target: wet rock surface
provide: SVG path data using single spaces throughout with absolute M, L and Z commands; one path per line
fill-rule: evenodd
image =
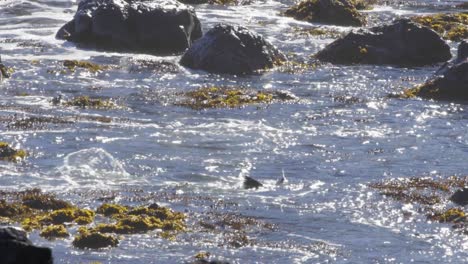
M 53 263 L 51 250 L 49 248 L 45 248 L 34 246 L 31 241 L 27 238 L 27 234 L 23 231 L 10 227 L 5 228 L 0 228 L 0 247 L 1 263 L 6 264 L 51 264 Z
M 348 26 L 363 26 L 366 22 L 366 17 L 357 11 L 356 4 L 354 1 L 348 0 L 306 0 L 286 10 L 285 15 L 300 20 L 311 22 L 316 22 L 335 25 Z
M 275 64 L 286 60 L 285 56 L 275 47 L 261 36 L 241 26 L 235 26 L 223 24 L 218 24 L 192 45 L 182 57 L 180 63 L 188 68 L 199 69 L 214 73 L 241 74 L 250 74 L 262 69 L 273 67 Z
M 320 60 L 338 64 L 367 64 L 404 66 L 411 67 L 429 65 L 446 61 L 451 58 L 450 47 L 435 32 L 428 28 L 420 26 L 406 19 L 400 19 L 389 25 L 379 26 L 374 27 L 367 30 L 361 30 L 350 33 L 344 37 L 337 40 L 326 46 L 324 50 L 317 52 L 316 57 Z
M 102 1 L 92 0 L 86 0 L 79 3 L 77 11 L 73 19 L 61 28 L 56 34 L 56 38 L 70 41 L 82 44 L 86 47 L 109 50 L 140 52 L 155 54 L 166 54 L 179 53 L 190 47 L 191 43 L 202 35 L 200 23 L 193 9 L 173 0 L 167 0 L 160 2 L 125 0 L 106 0 Z
M 443 100 L 466 101 L 468 100 L 468 43 L 464 41 L 459 45 L 458 52 L 458 57 L 452 62 L 446 64 L 436 72 L 437 77 L 430 80 L 423 84 L 407 90 L 404 92 L 403 96 L 408 98 L 416 96 L 431 99 Z

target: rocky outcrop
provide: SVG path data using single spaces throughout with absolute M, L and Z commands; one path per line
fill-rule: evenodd
M 447 63 L 439 69 L 436 73 L 438 76 L 417 87 L 406 90 L 403 97 L 413 97 L 417 96 L 425 98 L 443 100 L 468 101 L 468 43 L 464 41 L 459 45 L 458 52 L 458 57 L 452 62 Z
M 339 64 L 374 64 L 378 65 L 413 66 L 423 66 L 446 61 L 451 58 L 450 48 L 438 34 L 429 28 L 418 25 L 406 19 L 400 19 L 389 25 L 379 26 L 368 29 L 350 33 L 344 37 L 333 42 L 316 54 L 316 58 L 328 62 Z
M 275 47 L 267 41 L 261 36 L 241 26 L 235 26 L 219 24 L 206 33 L 203 37 L 194 43 L 186 52 L 181 59 L 180 63 L 184 66 L 195 69 L 199 69 L 214 73 L 243 74 L 249 74 L 262 69 L 273 67 L 275 64 L 286 60 L 285 56 Z
M 285 15 L 292 17 L 298 20 L 336 25 L 349 26 L 362 26 L 366 24 L 366 19 L 364 15 L 357 11 L 356 4 L 357 2 L 350 0 L 305 0 L 285 11 Z
M 5 228 L 0 228 L 0 249 L 1 263 L 4 264 L 51 264 L 53 263 L 51 250 L 49 248 L 45 248 L 34 246 L 31 241 L 27 237 L 26 232 L 10 227 Z
M 77 12 L 72 20 L 62 27 L 56 34 L 56 38 L 75 42 L 91 48 L 120 51 L 141 52 L 155 54 L 170 54 L 182 52 L 189 47 L 193 41 L 201 37 L 201 26 L 193 8 L 180 3 L 174 0 L 155 1 L 135 0 L 84 0 L 79 3 Z

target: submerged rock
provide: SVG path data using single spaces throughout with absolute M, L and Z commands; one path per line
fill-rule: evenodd
M 244 177 L 243 188 L 246 189 L 254 189 L 252 188 L 259 189 L 257 188 L 264 186 L 260 182 L 250 177 L 246 176 Z
M 457 190 L 450 198 L 451 201 L 459 205 L 464 206 L 468 204 L 468 188 L 462 188 L 464 189 Z
M 430 80 L 423 84 L 407 90 L 404 93 L 402 97 L 409 98 L 418 96 L 420 97 L 432 99 L 444 100 L 467 101 L 468 99 L 468 43 L 464 40 L 459 46 L 458 53 L 458 57 L 452 62 L 446 64 L 435 73 L 443 75 Z
M 243 74 L 249 74 L 262 69 L 271 68 L 277 63 L 286 60 L 285 56 L 275 47 L 267 41 L 261 36 L 241 26 L 234 26 L 222 24 L 218 24 L 192 45 L 182 57 L 180 63 L 184 66 L 195 69 L 199 69 L 214 73 Z
M 27 234 L 23 231 L 10 227 L 5 228 L 0 228 L 0 249 L 1 263 L 4 264 L 53 264 L 51 249 L 34 246 L 31 241 L 27 238 Z
M 329 24 L 347 26 L 363 26 L 366 22 L 365 16 L 357 11 L 356 5 L 357 1 L 347 0 L 306 0 L 286 10 L 285 15 L 299 20 Z
M 450 47 L 441 38 L 437 33 L 430 29 L 416 24 L 407 19 L 400 19 L 389 25 L 379 26 L 368 29 L 350 33 L 344 37 L 337 40 L 328 45 L 325 49 L 317 53 L 316 58 L 325 61 L 340 64 L 368 64 L 387 65 L 406 66 L 410 67 L 415 66 L 423 66 L 446 61 L 451 58 Z
M 137 52 L 145 52 L 153 54 L 170 54 L 182 52 L 189 47 L 193 41 L 201 37 L 201 26 L 193 8 L 189 7 L 174 0 L 155 1 L 133 0 L 83 0 L 78 5 L 78 9 L 73 19 L 61 28 L 56 34 L 56 38 L 83 44 L 88 47 L 109 50 L 119 50 Z

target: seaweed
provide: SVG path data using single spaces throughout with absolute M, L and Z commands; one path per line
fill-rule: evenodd
M 80 228 L 79 233 L 74 239 L 72 243 L 75 247 L 82 249 L 97 249 L 111 247 L 116 247 L 119 243 L 118 239 L 113 236 L 104 234 L 91 230 L 84 228 Z
M 468 12 L 460 12 L 462 13 L 440 14 L 420 16 L 413 17 L 412 20 L 420 24 L 431 28 L 435 31 L 439 33 L 443 38 L 454 41 L 460 41 L 468 37 Z
M 454 189 L 461 188 L 468 185 L 468 176 L 462 177 L 453 176 L 443 179 L 421 178 L 414 177 L 407 179 L 393 179 L 369 184 L 369 187 L 379 190 L 380 194 L 398 201 L 417 205 L 422 207 L 422 211 L 428 212 L 427 219 L 441 223 L 466 223 L 467 221 L 465 213 L 462 209 L 456 208 L 450 208 L 444 211 L 440 211 L 440 207 L 444 205 L 450 198 L 449 198 Z
M 34 189 L 26 192 L 22 195 L 22 201 L 23 205 L 33 209 L 46 210 L 55 210 L 69 208 L 73 208 L 73 205 L 71 203 L 61 200 L 57 199 L 55 195 L 46 193 L 42 193 L 39 189 Z
M 283 101 L 293 99 L 286 96 L 281 96 L 281 91 L 259 90 L 255 90 L 239 87 L 223 87 L 209 86 L 186 92 L 181 94 L 186 99 L 176 103 L 176 105 L 188 107 L 197 110 L 213 108 L 240 108 L 247 105 L 256 104 L 269 104 L 275 101 Z
M 109 109 L 114 108 L 116 107 L 115 103 L 110 100 L 107 100 L 99 98 L 91 98 L 88 96 L 79 96 L 63 103 L 63 105 L 68 106 L 70 106 L 82 108 L 105 109 Z
M 51 226 L 46 226 L 46 227 L 42 229 L 39 235 L 47 239 L 64 238 L 69 237 L 70 235 L 64 225 L 49 225 Z
M 101 214 L 108 217 L 113 215 L 120 214 L 124 213 L 128 211 L 128 207 L 116 204 L 111 204 L 105 203 L 103 204 L 97 208 L 96 213 Z
M 27 152 L 21 149 L 17 150 L 10 147 L 8 143 L 4 142 L 0 142 L 0 160 L 15 162 L 19 160 L 23 159 L 27 156 Z
M 466 220 L 466 216 L 463 210 L 458 208 L 451 208 L 443 212 L 436 212 L 431 214 L 427 216 L 428 219 L 433 221 L 437 221 L 441 223 L 450 223 L 465 222 Z

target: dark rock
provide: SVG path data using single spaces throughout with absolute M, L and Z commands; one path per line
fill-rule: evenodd
M 219 24 L 209 31 L 200 39 L 191 46 L 183 56 L 180 62 L 184 66 L 195 69 L 200 69 L 214 73 L 247 74 L 263 69 L 273 67 L 276 63 L 281 62 L 286 60 L 285 56 L 275 47 L 264 39 L 263 37 L 241 26 L 235 26 Z
M 56 34 L 56 38 L 63 39 L 82 44 L 86 47 L 109 50 L 140 52 L 155 54 L 169 54 L 182 52 L 189 47 L 193 41 L 201 37 L 201 26 L 193 8 L 184 5 L 174 0 L 156 1 L 134 0 L 84 0 L 79 3 L 78 8 L 73 20 L 64 25 Z
M 425 98 L 441 100 L 468 101 L 468 43 L 465 41 L 460 44 L 458 51 L 458 57 L 453 62 L 449 62 L 443 65 L 436 73 L 436 77 L 419 86 L 405 91 L 403 97 L 413 97 L 417 96 Z
M 464 206 L 468 204 L 468 188 L 464 188 L 460 190 L 457 190 L 450 198 L 451 201 L 459 205 Z
M 457 55 L 457 59 L 456 57 L 455 63 L 459 63 L 468 59 L 468 42 L 467 40 L 463 40 L 459 45 Z
M 9 227 L 5 228 L 0 228 L 0 257 L 1 255 L 0 263 L 5 264 L 53 264 L 51 249 L 47 248 L 37 247 L 33 245 L 31 241 L 27 237 L 26 232 Z
M 363 26 L 366 22 L 365 16 L 358 12 L 354 1 L 350 0 L 306 0 L 286 10 L 285 15 L 300 20 L 311 22 L 316 22 L 328 24 L 348 26 Z
M 325 49 L 317 53 L 316 57 L 320 60 L 340 64 L 368 64 L 406 66 L 423 66 L 446 61 L 451 58 L 450 48 L 438 34 L 432 30 L 426 27 L 420 26 L 406 19 L 400 19 L 389 25 L 373 27 L 368 30 L 362 30 L 350 33 L 344 37 L 337 40 L 328 45 Z
M 256 189 L 264 185 L 260 183 L 260 182 L 250 177 L 246 176 L 244 177 L 243 188 L 246 189 L 251 189 L 255 188 Z
M 468 42 L 465 40 L 459 44 L 457 55 L 457 58 L 450 62 L 447 62 L 440 67 L 436 72 L 435 75 L 442 75 L 446 73 L 450 68 L 468 59 Z

